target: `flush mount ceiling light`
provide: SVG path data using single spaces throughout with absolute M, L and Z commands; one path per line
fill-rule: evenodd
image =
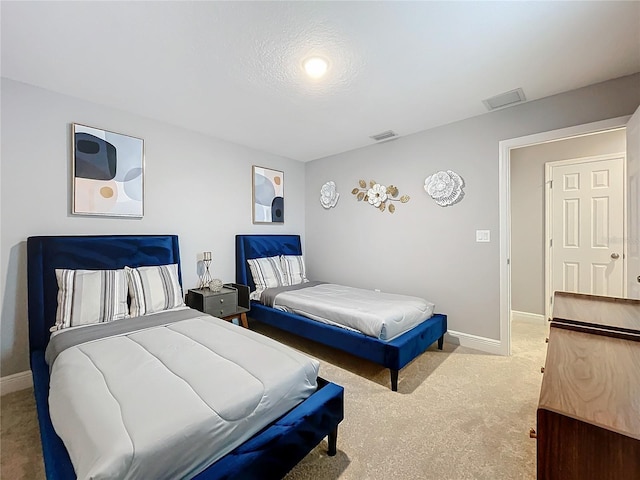
M 309 57 L 303 61 L 303 65 L 304 69 L 308 75 L 312 78 L 316 79 L 320 78 L 326 74 L 328 67 L 328 62 L 324 59 L 320 57 Z

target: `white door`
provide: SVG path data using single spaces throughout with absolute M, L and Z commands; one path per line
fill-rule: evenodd
M 550 294 L 558 290 L 596 295 L 623 296 L 625 282 L 624 259 L 624 226 L 625 222 L 624 177 L 624 154 L 614 158 L 602 157 L 565 162 L 552 162 L 548 167 L 549 200 L 550 254 Z

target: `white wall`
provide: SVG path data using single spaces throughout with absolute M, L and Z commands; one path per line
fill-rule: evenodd
M 615 80 L 493 112 L 384 143 L 311 162 L 306 168 L 306 259 L 311 278 L 343 282 L 357 286 L 422 296 L 436 303 L 438 311 L 447 313 L 451 330 L 487 339 L 500 339 L 499 242 L 499 141 L 630 114 L 640 105 L 640 74 Z M 360 178 L 396 185 L 402 194 L 411 195 L 409 203 L 399 206 L 394 214 L 382 212 L 356 201 L 350 193 Z M 465 197 L 460 204 L 444 208 L 436 205 L 423 190 L 424 178 L 435 172 L 448 169 L 458 172 L 466 182 Z M 327 180 L 335 181 L 342 196 L 336 208 L 324 211 L 318 201 L 320 187 Z M 475 243 L 475 229 L 491 230 L 491 243 Z
M 545 314 L 544 292 L 545 288 L 545 163 L 556 161 L 625 152 L 626 144 L 625 129 L 561 140 L 514 149 L 510 153 L 511 165 L 511 272 L 512 310 L 541 315 Z
M 198 256 L 205 250 L 213 252 L 212 275 L 225 281 L 235 281 L 234 236 L 239 233 L 304 233 L 305 224 L 304 211 L 304 164 L 208 137 L 121 111 L 43 90 L 3 78 L 1 86 L 2 106 L 1 191 L 0 277 L 3 283 L 1 322 L 1 377 L 29 370 L 28 347 L 26 257 L 26 238 L 31 235 L 172 233 L 180 236 L 184 287 L 189 288 L 197 286 L 198 275 L 196 271 Z M 143 219 L 70 216 L 71 167 L 70 124 L 75 122 L 139 137 L 145 139 L 145 213 Z M 253 164 L 285 171 L 285 225 L 253 225 L 251 217 L 251 177 Z

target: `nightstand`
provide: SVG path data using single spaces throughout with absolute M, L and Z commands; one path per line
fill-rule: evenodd
M 238 287 L 243 287 L 247 289 L 247 300 L 248 298 L 248 287 L 234 284 L 227 284 L 218 292 L 213 292 L 207 288 L 201 289 L 191 289 L 187 292 L 186 299 L 187 306 L 227 321 L 238 318 L 241 324 L 244 328 L 248 328 L 248 324 L 246 314 L 250 310 L 248 301 L 244 302 L 244 293 L 246 292 Z

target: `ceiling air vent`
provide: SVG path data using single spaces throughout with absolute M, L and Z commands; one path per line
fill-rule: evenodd
M 496 96 L 483 100 L 483 102 L 487 109 L 490 111 L 515 104 L 523 102 L 526 100 L 525 95 L 521 87 L 514 90 L 500 94 Z
M 370 138 L 378 142 L 391 139 L 399 136 L 397 133 L 391 130 L 390 130 L 374 135 L 370 136 Z

